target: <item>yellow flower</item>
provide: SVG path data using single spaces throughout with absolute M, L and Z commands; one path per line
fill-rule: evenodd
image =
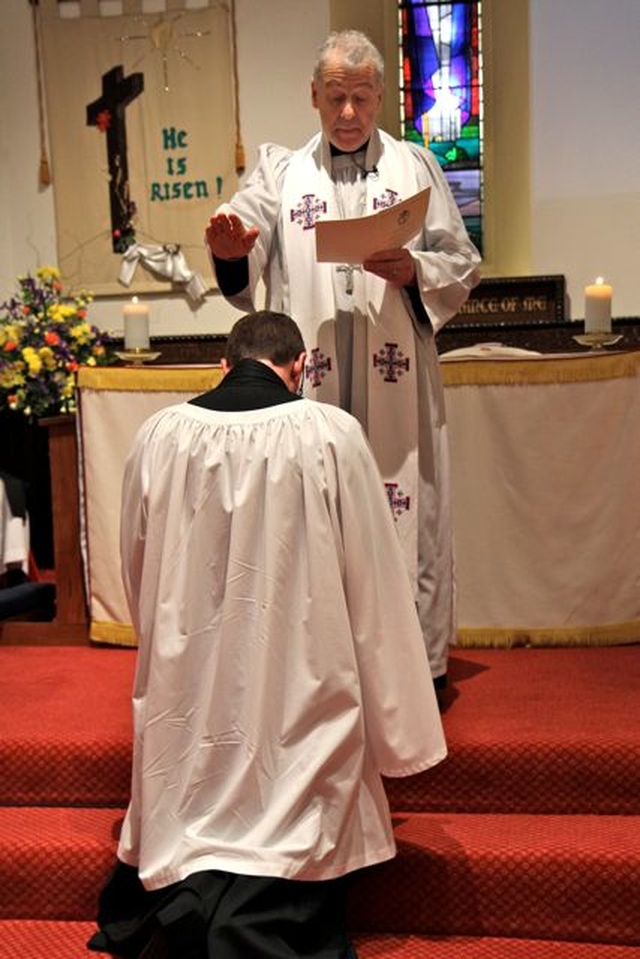
M 46 346 L 39 349 L 38 354 L 45 368 L 51 371 L 55 370 L 57 366 L 57 360 L 53 351 L 50 347 Z
M 74 325 L 70 329 L 70 334 L 77 343 L 79 347 L 90 343 L 93 337 L 90 325 L 85 322 Z
M 15 365 L 11 367 L 7 366 L 0 370 L 0 388 L 4 390 L 12 389 L 23 384 L 24 382 L 24 376 L 20 370 L 19 371 Z
M 14 323 L 15 324 L 8 324 L 0 326 L 0 347 L 4 346 L 8 343 L 17 343 L 20 338 L 20 329 L 19 325 Z
M 76 307 L 63 303 L 55 303 L 51 305 L 50 304 L 48 312 L 49 318 L 55 322 L 63 323 L 76 316 Z
M 66 379 L 62 388 L 62 395 L 64 399 L 69 399 L 74 396 L 75 386 L 75 380 L 73 375 L 69 375 Z
M 42 368 L 42 361 L 36 350 L 33 347 L 27 346 L 22 351 L 23 358 L 27 365 L 30 375 L 37 376 L 40 372 Z
M 50 266 L 44 266 L 36 270 L 36 276 L 42 283 L 51 283 L 54 281 L 59 281 L 61 277 L 60 271 L 56 267 Z

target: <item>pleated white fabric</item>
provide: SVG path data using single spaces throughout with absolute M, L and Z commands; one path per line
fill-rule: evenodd
M 135 736 L 132 793 L 119 847 L 119 859 L 137 867 L 146 888 L 162 887 L 203 869 L 314 880 L 334 877 L 394 856 L 395 847 L 381 775 L 402 776 L 423 770 L 444 759 L 446 748 L 415 604 L 389 507 L 371 450 L 357 421 L 343 410 L 306 399 L 266 409 L 239 413 L 217 413 L 184 403 L 158 412 L 139 431 L 125 468 L 121 540 L 125 590 L 140 643 L 134 695 Z

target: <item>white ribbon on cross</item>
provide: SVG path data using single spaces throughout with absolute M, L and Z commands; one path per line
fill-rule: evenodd
M 189 269 L 186 259 L 179 246 L 174 244 L 154 245 L 146 245 L 135 243 L 123 254 L 119 280 L 125 286 L 130 286 L 139 261 L 152 272 L 177 284 L 183 284 L 188 295 L 192 300 L 197 301 L 203 298 L 206 292 L 206 285 L 199 274 Z

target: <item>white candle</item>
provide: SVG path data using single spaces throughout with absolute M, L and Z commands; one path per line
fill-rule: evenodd
M 135 295 L 130 302 L 123 307 L 124 327 L 124 344 L 126 350 L 140 349 L 148 350 L 150 345 L 149 330 L 149 310 L 148 306 L 139 302 Z
M 589 285 L 585 288 L 585 332 L 612 332 L 611 319 L 612 287 L 604 282 L 603 277 L 598 277 L 593 284 Z

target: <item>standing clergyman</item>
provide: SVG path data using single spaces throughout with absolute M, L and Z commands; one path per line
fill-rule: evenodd
M 261 277 L 265 281 L 268 307 L 294 315 L 310 351 L 305 372 L 305 395 L 348 409 L 364 427 L 378 462 L 412 582 L 435 685 L 446 683 L 448 648 L 455 638 L 452 537 L 449 491 L 449 465 L 443 392 L 434 337 L 439 328 L 457 312 L 478 280 L 479 255 L 469 239 L 447 183 L 434 156 L 421 146 L 396 140 L 375 126 L 383 91 L 383 60 L 366 36 L 354 30 L 330 35 L 319 51 L 311 86 L 313 106 L 318 110 L 323 130 L 295 152 L 272 143 L 261 146 L 258 165 L 244 187 L 211 218 L 206 234 L 221 291 L 239 310 L 253 310 L 256 287 Z M 317 220 L 361 217 L 389 207 L 430 187 L 430 201 L 423 229 L 406 247 L 378 252 L 359 264 L 317 262 L 314 224 Z

